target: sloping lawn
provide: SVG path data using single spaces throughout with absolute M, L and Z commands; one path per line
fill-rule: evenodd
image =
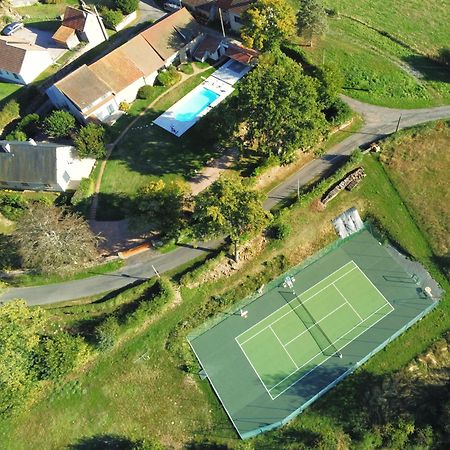
M 181 137 L 174 136 L 156 125 L 152 125 L 152 120 L 202 82 L 214 70 L 212 69 L 190 78 L 160 99 L 154 107 L 143 115 L 114 150 L 106 165 L 102 180 L 97 219 L 117 219 L 122 218 L 128 214 L 134 196 L 139 188 L 150 181 L 158 178 L 169 179 L 186 179 L 194 174 L 196 169 L 200 169 L 208 159 L 214 155 L 214 149 L 206 145 L 196 131 L 195 126 Z M 138 114 L 140 110 L 139 106 L 133 114 Z

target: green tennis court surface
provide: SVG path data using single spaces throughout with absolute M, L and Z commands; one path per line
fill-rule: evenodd
M 280 293 L 286 300 L 286 304 L 238 336 L 236 340 L 271 397 L 276 398 L 305 375 L 330 357 L 339 357 L 340 350 L 368 329 L 373 326 L 394 309 L 358 267 L 355 263 L 351 261 L 298 296 L 287 290 Z
M 424 288 L 435 283 L 423 267 L 404 258 L 392 246 L 380 244 L 369 231 L 364 230 L 343 240 L 339 240 L 302 264 L 291 269 L 247 299 L 237 299 L 234 308 L 208 321 L 189 335 L 188 340 L 215 392 L 240 436 L 246 438 L 282 425 L 294 417 L 426 314 L 438 303 L 424 293 Z M 241 316 L 240 310 L 248 311 L 247 319 Z M 287 287 L 287 275 L 293 280 L 293 284 Z

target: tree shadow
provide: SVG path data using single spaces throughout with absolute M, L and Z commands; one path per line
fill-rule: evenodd
M 117 435 L 109 434 L 103 434 L 105 435 L 100 435 L 88 437 L 84 437 L 80 439 L 75 443 L 68 446 L 66 450 L 132 450 L 136 447 L 137 443 L 125 437 Z
M 450 62 L 442 63 L 424 55 L 412 54 L 402 58 L 406 63 L 419 72 L 418 75 L 422 80 L 435 82 L 450 83 L 450 66 L 445 64 L 450 64 Z M 449 58 L 450 50 L 446 49 L 442 49 L 444 62 L 445 58 Z

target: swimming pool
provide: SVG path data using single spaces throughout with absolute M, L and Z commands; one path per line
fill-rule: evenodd
M 182 136 L 187 130 L 196 124 L 199 119 L 208 113 L 211 109 L 217 105 L 233 92 L 233 85 L 249 71 L 252 67 L 230 60 L 207 78 L 204 81 L 153 121 L 153 123 L 157 125 L 178 137 Z
M 203 87 L 194 94 L 196 95 L 189 98 L 184 99 L 184 101 L 180 102 L 174 116 L 175 120 L 179 122 L 188 122 L 193 120 L 198 117 L 201 113 L 203 111 L 215 101 L 219 98 L 219 94 Z

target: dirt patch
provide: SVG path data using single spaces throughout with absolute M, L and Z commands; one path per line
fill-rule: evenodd
M 102 242 L 101 247 L 106 254 L 114 254 L 120 251 L 128 250 L 142 244 L 146 243 L 150 239 L 155 237 L 155 233 L 151 232 L 129 232 L 129 220 L 127 219 L 117 221 L 98 221 L 92 220 L 89 222 L 93 232 L 102 236 L 105 240 Z
M 239 249 L 239 258 L 237 262 L 230 257 L 226 257 L 210 270 L 206 272 L 196 281 L 189 285 L 190 288 L 196 287 L 204 283 L 218 280 L 222 278 L 228 277 L 234 274 L 243 267 L 246 263 L 254 258 L 262 252 L 266 246 L 267 240 L 265 237 L 259 236 L 243 244 Z

